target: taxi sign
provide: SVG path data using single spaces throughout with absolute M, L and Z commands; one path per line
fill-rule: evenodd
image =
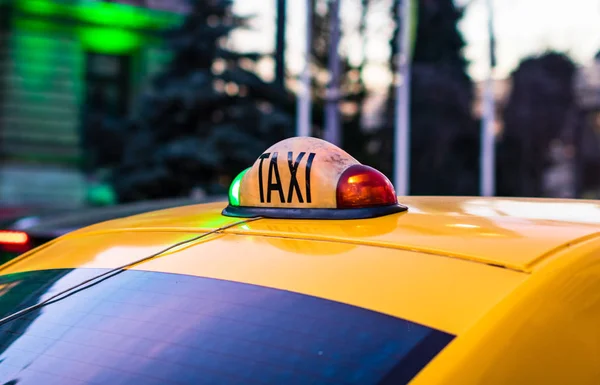
M 229 204 L 223 211 L 223 216 L 248 217 L 315 219 L 348 219 L 371 218 L 406 211 L 408 207 L 398 204 L 394 188 L 388 178 L 376 169 L 362 164 L 343 150 L 326 141 L 311 137 L 294 137 L 276 143 L 259 156 L 253 165 L 239 174 L 232 182 L 229 192 Z

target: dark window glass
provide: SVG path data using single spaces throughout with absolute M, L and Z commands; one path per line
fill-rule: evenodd
M 89 288 L 0 326 L 0 384 L 112 384 L 366 384 L 405 384 L 451 341 L 453 336 L 424 326 L 364 309 L 300 294 L 241 283 L 181 275 L 135 271 L 127 271 Z M 101 270 L 83 269 L 79 270 L 49 270 L 0 276 L 0 314 L 4 316 L 45 299 L 57 292 L 102 272 Z
M 109 55 L 91 52 L 86 54 L 84 102 L 82 103 L 80 133 L 80 143 L 83 155 L 82 162 L 82 171 L 87 174 L 94 174 L 98 168 L 111 167 L 117 164 L 121 158 L 120 152 L 122 143 L 118 140 L 120 135 L 117 131 L 121 129 L 120 122 L 129 113 L 130 99 L 132 91 L 132 57 L 128 55 Z
M 85 105 L 88 111 L 100 114 L 108 114 L 114 116 L 122 116 L 128 112 L 130 92 L 131 72 L 131 57 L 124 55 L 109 55 L 94 53 L 88 53 L 86 57 L 87 59 L 86 72 L 86 88 L 87 92 Z

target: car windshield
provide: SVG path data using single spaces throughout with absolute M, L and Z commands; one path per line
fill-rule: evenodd
M 421 325 L 368 310 L 297 293 L 241 283 L 192 276 L 129 270 L 0 326 L 0 384 L 144 384 L 406 384 L 455 337 Z M 0 277 L 0 313 L 4 316 L 41 301 L 58 292 L 104 271 L 94 269 L 28 271 Z

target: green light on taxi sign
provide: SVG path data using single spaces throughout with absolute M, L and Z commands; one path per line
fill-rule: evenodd
M 243 176 L 251 169 L 249 167 L 238 174 L 232 182 L 230 186 L 229 193 L 229 201 L 230 205 L 235 206 L 240 206 L 240 197 L 239 195 L 240 191 L 240 187 Z

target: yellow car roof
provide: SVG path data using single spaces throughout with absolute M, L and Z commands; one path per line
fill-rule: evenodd
M 600 202 L 591 201 L 532 199 L 520 199 L 448 197 L 407 197 L 400 200 L 409 207 L 408 212 L 371 219 L 357 220 L 300 220 L 274 219 L 264 220 L 229 231 L 241 234 L 300 238 L 377 246 L 416 251 L 453 257 L 501 266 L 517 271 L 530 272 L 548 254 L 570 243 L 598 234 L 600 222 Z M 140 215 L 92 226 L 78 232 L 119 231 L 206 231 L 239 221 L 239 219 L 219 215 L 225 203 L 213 203 L 205 205 L 188 206 Z
M 461 333 L 528 278 L 539 263 L 556 252 L 598 235 L 598 202 L 559 201 L 555 200 L 412 197 L 400 199 L 409 211 L 371 219 L 349 220 L 315 220 L 261 219 L 239 224 L 135 266 L 131 269 L 209 277 L 275 288 L 332 300 L 396 316 L 455 334 Z M 66 235 L 2 267 L 2 274 L 26 271 L 68 268 L 113 268 L 135 261 L 176 243 L 242 220 L 221 215 L 225 202 L 174 208 L 101 223 Z M 569 223 L 557 213 L 571 212 Z
M 533 199 L 442 197 L 398 197 L 387 176 L 318 138 L 287 138 L 264 151 L 251 166 L 237 175 L 231 183 L 227 202 L 179 207 L 106 222 L 75 231 L 0 266 L 0 310 L 4 350 L 2 382 L 47 383 L 66 376 L 87 383 L 102 378 L 102 382 L 169 382 L 180 376 L 191 383 L 206 380 L 216 383 L 290 383 L 301 375 L 328 383 L 432 384 L 529 383 L 595 383 L 598 377 L 600 272 L 597 255 L 600 245 L 600 202 Z

